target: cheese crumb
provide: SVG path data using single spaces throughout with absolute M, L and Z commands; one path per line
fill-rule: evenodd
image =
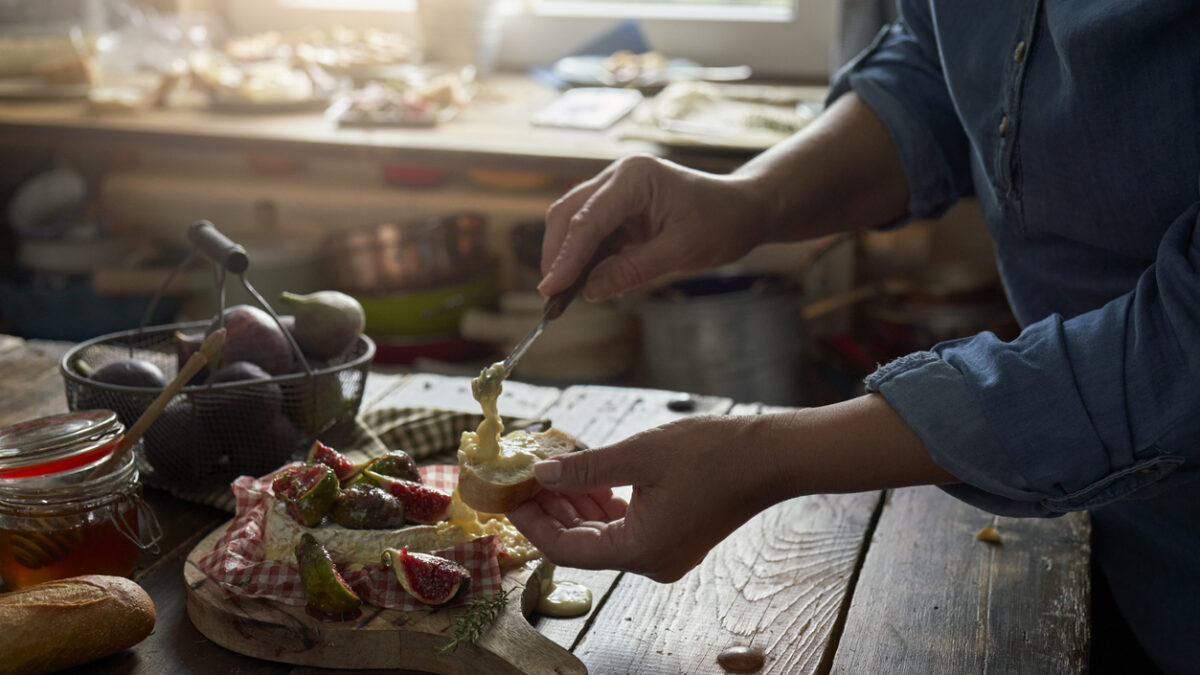
M 1001 538 L 999 532 L 994 527 L 989 525 L 980 530 L 975 536 L 976 539 L 982 541 L 993 544 L 1001 544 Z

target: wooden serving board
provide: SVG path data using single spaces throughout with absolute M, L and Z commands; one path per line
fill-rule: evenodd
M 587 673 L 585 666 L 574 655 L 535 630 L 525 618 L 537 604 L 541 575 L 549 566 L 538 560 L 509 571 L 503 579 L 503 589 L 517 588 L 514 599 L 477 643 L 459 645 L 453 652 L 438 653 L 453 638 L 455 617 L 465 610 L 458 608 L 400 611 L 364 605 L 361 617 L 347 622 L 324 622 L 308 615 L 304 608 L 265 600 L 227 596 L 199 569 L 198 561 L 212 550 L 230 523 L 224 524 L 200 542 L 188 555 L 184 569 L 189 619 L 202 634 L 223 647 L 248 656 L 299 665 L 326 668 L 377 669 L 411 669 L 449 675 L 551 673 L 564 675 Z

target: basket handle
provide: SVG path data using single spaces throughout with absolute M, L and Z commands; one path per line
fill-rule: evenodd
M 213 223 L 207 220 L 198 220 L 189 227 L 188 234 L 189 239 L 195 247 L 231 273 L 240 275 L 249 267 L 249 257 L 244 247 L 234 242 L 218 230 Z

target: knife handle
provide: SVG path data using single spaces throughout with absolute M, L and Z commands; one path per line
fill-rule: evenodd
M 576 279 L 569 287 L 549 298 L 544 302 L 543 313 L 549 319 L 556 319 L 561 315 L 586 283 L 589 276 L 596 266 L 603 260 L 619 251 L 624 239 L 624 227 L 619 227 L 601 241 L 592 257 L 582 269 Z

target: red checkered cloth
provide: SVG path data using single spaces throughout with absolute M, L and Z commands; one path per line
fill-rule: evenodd
M 199 568 L 229 595 L 267 599 L 290 605 L 306 605 L 298 568 L 290 564 L 264 558 L 263 532 L 266 512 L 271 503 L 273 474 L 260 478 L 243 476 L 235 480 L 232 487 L 236 500 L 236 515 L 212 552 L 200 559 Z M 491 535 L 433 552 L 463 565 L 472 574 L 469 592 L 460 596 L 458 603 L 470 597 L 494 597 L 501 589 L 502 575 L 498 560 L 505 555 L 503 543 Z M 361 569 L 339 570 L 347 583 L 366 603 L 390 609 L 411 610 L 427 608 L 404 591 L 390 568 L 373 565 Z M 431 487 L 452 491 L 457 483 L 457 465 L 430 465 L 420 468 L 423 481 Z

